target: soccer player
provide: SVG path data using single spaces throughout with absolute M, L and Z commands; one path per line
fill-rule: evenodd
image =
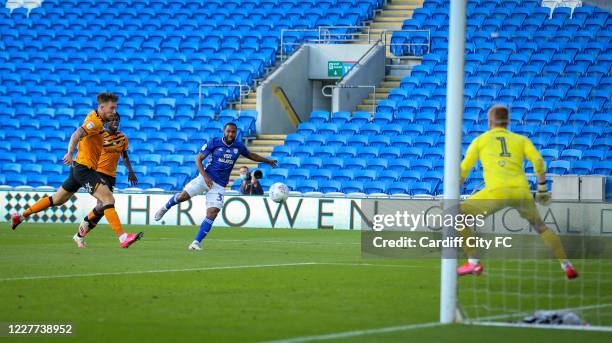
M 562 244 L 557 235 L 544 224 L 540 217 L 534 202 L 523 166 L 524 159 L 528 159 L 533 164 L 538 183 L 535 201 L 545 204 L 550 201 L 550 194 L 547 190 L 546 178 L 544 161 L 532 142 L 526 137 L 511 132 L 506 129 L 509 123 L 509 111 L 505 106 L 497 105 L 488 110 L 488 122 L 489 130 L 476 138 L 469 146 L 464 160 L 461 165 L 461 184 L 479 158 L 483 166 L 485 188 L 470 197 L 461 207 L 461 212 L 467 214 L 488 216 L 505 207 L 513 207 L 535 228 L 544 242 L 553 252 L 558 259 L 568 279 L 576 278 L 578 273 L 567 258 Z M 468 261 L 458 268 L 458 275 L 474 274 L 478 275 L 483 272 L 483 267 L 478 258 L 474 248 L 466 248 Z M 462 235 L 468 234 L 467 230 L 463 230 Z
M 136 185 L 138 181 L 129 159 L 128 152 L 128 139 L 123 133 L 119 131 L 120 117 L 118 112 L 115 118 L 108 125 L 108 129 L 103 132 L 104 142 L 104 148 L 101 154 L 96 171 L 105 182 L 112 193 L 116 180 L 116 171 L 119 159 L 122 158 L 125 165 L 128 171 L 128 180 L 132 186 Z M 103 204 L 98 200 L 97 204 L 92 210 L 82 221 L 77 232 L 73 238 L 79 248 L 86 248 L 85 237 L 90 231 L 94 229 L 103 216 Z
M 171 197 L 165 205 L 156 212 L 154 220 L 159 221 L 170 208 L 197 195 L 206 194 L 206 202 L 207 212 L 206 217 L 192 243 L 188 246 L 188 250 L 202 250 L 200 244 L 212 227 L 214 221 L 223 205 L 225 189 L 230 177 L 231 172 L 236 161 L 241 155 L 253 161 L 266 163 L 275 168 L 277 164 L 277 160 L 270 160 L 251 152 L 240 142 L 236 141 L 237 129 L 236 125 L 232 122 L 225 124 L 223 138 L 215 138 L 203 145 L 196 158 L 196 166 L 200 174 L 188 183 L 183 191 Z M 210 155 L 210 161 L 203 167 L 203 160 Z
M 116 115 L 118 96 L 112 93 L 105 92 L 97 95 L 98 109 L 90 112 L 85 119 L 83 125 L 76 129 L 71 136 L 68 146 L 68 150 L 63 159 L 65 165 L 71 166 L 69 176 L 58 190 L 50 197 L 42 198 L 22 213 L 14 213 L 12 219 L 12 227 L 13 231 L 21 223 L 32 215 L 51 207 L 62 206 L 81 186 L 103 204 L 102 209 L 103 213 L 119 240 L 121 247 L 127 248 L 142 237 L 143 233 L 133 234 L 124 231 L 114 206 L 114 197 L 105 181 L 96 171 L 103 147 L 103 141 L 104 123 L 110 122 Z M 78 144 L 78 152 L 73 162 L 73 156 Z

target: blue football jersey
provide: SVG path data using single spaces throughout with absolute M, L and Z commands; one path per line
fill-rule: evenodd
M 221 186 L 225 187 L 229 181 L 232 169 L 236 161 L 240 155 L 248 155 L 249 151 L 243 143 L 236 140 L 230 145 L 225 144 L 222 138 L 215 138 L 202 146 L 200 153 L 210 158 L 205 166 L 205 170 L 207 174 L 213 181 Z

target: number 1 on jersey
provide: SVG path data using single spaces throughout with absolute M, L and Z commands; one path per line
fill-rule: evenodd
M 500 156 L 503 157 L 511 157 L 511 154 L 508 152 L 506 142 L 505 137 L 496 137 L 496 139 L 500 141 L 501 145 L 501 151 Z

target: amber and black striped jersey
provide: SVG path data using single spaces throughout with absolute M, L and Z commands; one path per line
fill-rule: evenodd
M 87 135 L 81 139 L 78 144 L 78 149 L 75 161 L 80 164 L 92 169 L 96 169 L 103 147 L 103 138 L 102 134 L 104 131 L 103 122 L 97 111 L 91 111 L 85 119 L 81 127 Z
M 118 162 L 123 152 L 127 151 L 128 147 L 128 138 L 121 132 L 117 132 L 116 134 L 112 135 L 106 131 L 101 135 L 105 138 L 103 143 L 104 149 L 99 159 L 97 167 L 97 171 L 104 174 L 115 177 Z

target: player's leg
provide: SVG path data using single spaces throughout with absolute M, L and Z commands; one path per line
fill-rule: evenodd
M 207 192 L 206 197 L 207 212 L 206 217 L 201 224 L 200 228 L 193 241 L 188 248 L 190 250 L 201 250 L 201 241 L 205 238 L 212 228 L 214 222 L 220 210 L 223 206 L 225 189 L 219 185 L 213 182 L 213 186 L 211 190 Z
M 503 200 L 499 199 L 498 193 L 485 188 L 471 196 L 460 206 L 460 213 L 464 215 L 481 216 L 487 217 L 505 206 Z M 457 268 L 458 276 L 471 274 L 476 275 L 480 275 L 484 269 L 479 257 L 478 252 L 475 247 L 471 247 L 465 244 L 466 240 L 474 235 L 473 230 L 462 223 L 465 228 L 462 230 L 458 230 L 459 234 L 463 239 L 463 243 L 462 247 L 468 259 L 469 260 Z
M 101 201 L 96 199 L 97 203 L 95 207 L 84 217 L 80 224 L 77 233 L 73 237 L 73 239 L 76 243 L 79 248 L 85 248 L 85 243 L 84 239 L 89 232 L 95 228 L 95 227 L 104 215 L 103 210 L 104 205 Z M 98 173 L 100 177 L 106 184 L 109 188 L 112 193 L 114 190 L 114 186 L 116 181 L 115 177 L 102 173 Z
M 39 200 L 26 210 L 22 213 L 14 213 L 12 219 L 12 229 L 15 230 L 17 226 L 28 218 L 33 214 L 43 211 L 50 207 L 59 206 L 63 204 L 78 190 L 79 185 L 76 188 L 68 186 L 68 190 L 64 187 L 68 181 L 68 180 L 50 197 L 45 196 Z
M 80 224 L 77 233 L 73 237 L 73 239 L 79 248 L 86 248 L 85 238 L 90 231 L 94 229 L 103 216 L 103 205 L 101 201 L 97 200 L 97 204 L 84 218 Z
M 94 189 L 92 195 L 101 202 L 103 205 L 102 209 L 105 217 L 118 238 L 120 242 L 120 246 L 124 248 L 128 247 L 138 240 L 143 236 L 143 232 L 139 232 L 138 234 L 126 233 L 123 229 L 119 218 L 114 206 L 115 202 L 113 195 L 108 186 L 104 182 L 99 182 L 97 186 Z
M 541 219 L 531 193 L 527 192 L 517 205 L 517 209 L 522 217 L 526 219 L 534 228 L 539 234 L 544 243 L 553 253 L 559 261 L 564 272 L 565 272 L 568 279 L 572 279 L 578 277 L 578 274 L 576 270 L 568 259 L 564 248 L 559 236 L 554 233 L 551 229 L 547 227 Z
M 168 200 L 166 204 L 159 209 L 155 214 L 154 218 L 156 221 L 160 221 L 167 211 L 171 208 L 177 204 L 188 200 L 197 195 L 204 194 L 208 189 L 206 184 L 202 175 L 198 175 L 198 176 L 190 181 L 181 192 L 174 195 Z

